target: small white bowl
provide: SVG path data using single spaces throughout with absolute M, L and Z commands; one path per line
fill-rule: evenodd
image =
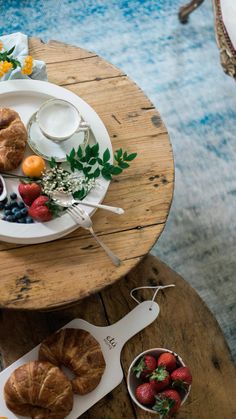
M 148 412 L 153 414 L 158 415 L 158 413 L 140 403 L 139 402 L 136 398 L 135 393 L 136 387 L 142 383 L 142 381 L 136 377 L 132 371 L 133 366 L 134 366 L 141 357 L 145 355 L 151 355 L 155 357 L 156 358 L 158 358 L 161 353 L 167 352 L 171 353 L 176 357 L 179 364 L 179 367 L 184 367 L 186 366 L 181 357 L 176 353 L 175 352 L 168 349 L 162 348 L 152 348 L 141 353 L 133 360 L 129 367 L 129 368 L 127 376 L 127 385 L 129 393 L 133 401 L 142 409 Z M 191 384 L 188 388 L 188 390 L 182 399 L 181 403 L 181 407 L 184 404 L 188 397 L 191 389 Z
M 0 194 L 0 201 L 2 201 L 7 197 L 7 193 L 6 184 L 4 179 L 0 174 L 0 181 L 2 184 L 2 192 Z

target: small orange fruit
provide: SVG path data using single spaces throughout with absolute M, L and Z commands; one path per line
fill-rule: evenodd
M 45 162 L 40 156 L 34 155 L 32 155 L 28 157 L 24 159 L 24 160 L 22 163 L 22 170 L 25 175 L 31 177 L 40 177 L 43 171 L 45 170 L 46 166 Z

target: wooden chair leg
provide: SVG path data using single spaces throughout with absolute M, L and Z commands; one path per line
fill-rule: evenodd
M 190 14 L 202 4 L 204 0 L 193 0 L 187 4 L 186 5 L 181 7 L 178 14 L 180 22 L 182 23 L 186 23 L 188 22 L 188 18 Z

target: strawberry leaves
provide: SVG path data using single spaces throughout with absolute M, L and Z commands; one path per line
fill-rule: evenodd
M 82 171 L 84 175 L 87 179 L 96 179 L 101 175 L 107 180 L 112 180 L 113 177 L 122 173 L 124 169 L 126 169 L 130 166 L 128 162 L 132 161 L 137 155 L 137 153 L 133 153 L 129 154 L 125 151 L 124 153 L 121 148 L 115 152 L 114 158 L 115 160 L 115 165 L 110 163 L 111 157 L 109 149 L 106 149 L 101 156 L 99 152 L 99 145 L 97 142 L 94 146 L 87 145 L 85 149 L 80 145 L 77 151 L 73 148 L 67 156 L 67 162 L 69 163 L 71 171 L 74 172 L 75 170 Z
M 150 377 L 150 380 L 156 380 L 161 382 L 164 381 L 167 376 L 168 378 L 169 373 L 166 371 L 165 367 L 161 366 L 158 367 L 158 368 L 153 371 Z
M 141 374 L 144 370 L 145 368 L 145 364 L 144 357 L 142 357 L 139 363 L 135 365 L 132 369 L 132 371 L 138 379 L 139 377 L 140 379 Z

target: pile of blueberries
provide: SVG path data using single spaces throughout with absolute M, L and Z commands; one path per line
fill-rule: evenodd
M 4 212 L 2 219 L 3 220 L 10 222 L 25 223 L 27 224 L 34 223 L 34 220 L 29 216 L 28 215 L 28 210 L 24 202 L 22 201 L 17 201 L 17 194 L 15 193 L 11 193 L 9 202 L 7 197 L 2 201 L 0 201 L 0 210 L 3 210 Z

